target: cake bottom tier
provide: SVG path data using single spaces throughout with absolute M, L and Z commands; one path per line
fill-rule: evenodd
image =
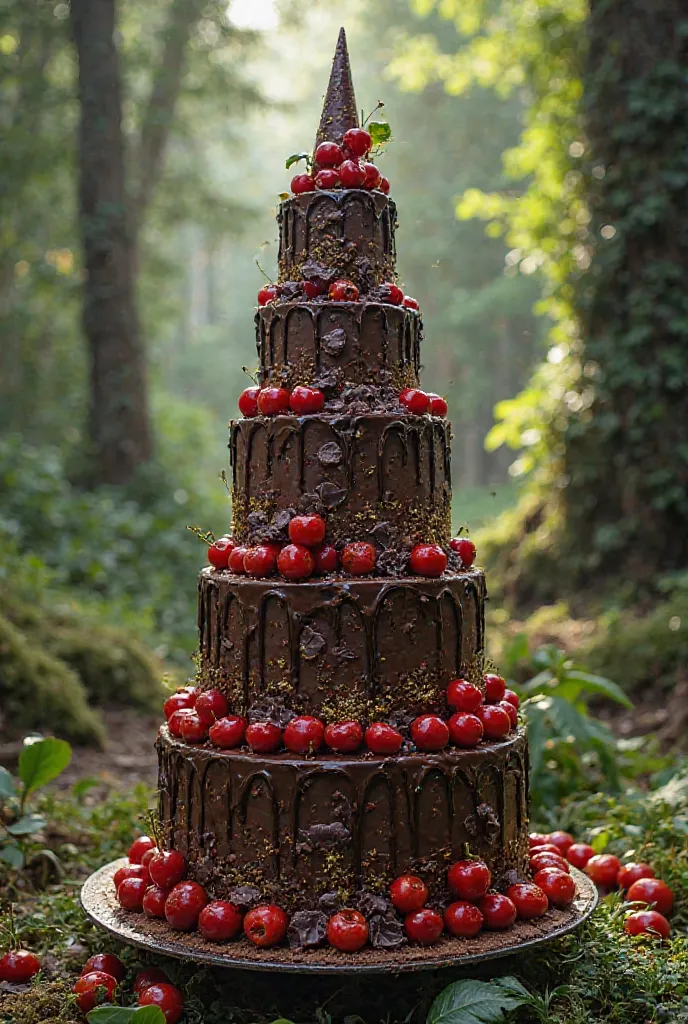
M 394 878 L 409 872 L 423 876 L 437 905 L 447 902 L 445 883 L 447 864 L 470 853 L 487 861 L 497 889 L 527 876 L 528 856 L 527 818 L 528 784 L 527 741 L 524 729 L 503 742 L 487 743 L 474 750 L 384 757 L 326 755 L 302 760 L 286 753 L 266 756 L 189 745 L 172 738 L 165 725 L 158 738 L 160 815 L 168 847 L 181 851 L 189 860 L 189 877 L 201 883 L 213 898 L 231 898 L 236 887 L 251 887 L 289 912 L 323 906 L 335 896 L 344 904 L 365 893 L 383 893 Z

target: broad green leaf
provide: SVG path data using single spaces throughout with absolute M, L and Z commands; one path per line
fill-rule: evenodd
M 28 814 L 20 818 L 13 824 L 7 827 L 7 831 L 14 836 L 26 836 L 37 832 L 44 828 L 46 824 L 46 819 L 38 815 Z
M 430 1009 L 426 1024 L 494 1024 L 504 1021 L 504 1012 L 517 1008 L 527 1002 L 530 998 L 529 994 L 515 978 L 508 977 L 491 982 L 484 982 L 473 980 L 458 981 L 447 987 L 435 1000 Z
M 387 122 L 375 121 L 371 121 L 366 125 L 366 129 L 371 136 L 373 145 L 379 145 L 388 142 L 392 136 L 391 127 Z
M 0 766 L 0 799 L 7 799 L 15 797 L 17 794 L 16 786 L 12 774 L 6 769 Z
M 158 1007 L 141 1008 L 135 1007 L 122 1007 L 109 1004 L 104 1004 L 87 1013 L 87 1021 L 91 1024 L 131 1024 L 134 1018 L 138 1021 L 142 1020 L 138 1015 L 140 1009 L 148 1009 L 153 1010 L 161 1016 L 147 1019 L 147 1024 L 163 1024 L 164 1016 Z
M 133 1019 L 133 1024 L 165 1024 L 165 1017 L 159 1006 L 143 1006 L 136 1009 Z
M 14 870 L 20 870 L 24 865 L 24 854 L 18 845 L 14 843 L 8 843 L 0 848 L 0 861 L 5 863 Z
M 614 682 L 603 677 L 576 670 L 568 670 L 564 684 L 570 680 L 578 683 L 584 692 L 600 694 L 630 709 L 634 706 L 625 692 Z
M 39 740 L 23 747 L 19 760 L 19 776 L 24 786 L 24 792 L 26 796 L 56 778 L 69 765 L 71 758 L 71 748 L 67 742 L 63 740 L 49 738 Z
M 542 671 L 522 685 L 521 690 L 525 693 L 530 695 L 540 692 L 550 692 L 554 688 L 551 684 L 553 677 L 552 672 L 548 669 Z
M 302 160 L 304 160 L 308 162 L 310 158 L 310 154 L 306 152 L 299 153 L 293 154 L 287 158 L 285 165 L 286 169 L 289 169 L 295 164 Z

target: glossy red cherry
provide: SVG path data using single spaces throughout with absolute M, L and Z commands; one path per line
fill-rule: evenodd
M 518 917 L 525 920 L 539 917 L 547 912 L 549 904 L 547 896 L 538 885 L 531 883 L 516 883 L 507 888 L 506 895 L 512 902 L 516 908 Z
M 403 306 L 412 310 L 417 311 L 419 310 L 419 304 L 417 300 L 411 296 L 405 295 L 403 301 Z
M 198 927 L 201 934 L 207 941 L 220 942 L 230 940 L 236 937 L 242 929 L 243 919 L 242 912 L 231 902 L 217 900 L 210 903 L 202 909 L 198 919 Z
M 468 537 L 458 537 L 451 540 L 450 545 L 453 550 L 458 554 L 464 568 L 470 568 L 475 560 L 476 554 L 476 548 L 474 543 Z
M 158 848 L 159 847 L 155 846 L 144 853 L 141 859 L 141 866 L 145 868 L 149 873 L 149 864 L 151 859 L 158 852 Z
M 148 917 L 156 919 L 165 919 L 165 906 L 170 890 L 162 888 L 156 885 L 150 885 L 145 891 L 142 902 L 142 907 L 144 914 Z
M 664 916 L 656 911 L 639 911 L 628 916 L 624 923 L 624 930 L 633 937 L 642 934 L 647 934 L 660 939 L 668 939 L 671 929 L 669 923 Z
M 483 725 L 481 721 L 476 715 L 465 712 L 457 712 L 448 720 L 448 728 L 451 741 L 457 746 L 468 749 L 476 747 L 483 738 Z
M 390 755 L 398 752 L 403 742 L 403 738 L 397 730 L 385 723 L 375 722 L 368 726 L 365 732 L 365 741 L 367 746 L 372 753 L 382 755 Z
M 327 938 L 330 945 L 343 952 L 355 952 L 361 949 L 367 943 L 369 931 L 365 917 L 358 911 L 346 908 L 330 917 L 327 926 Z
M 165 916 L 168 923 L 173 929 L 181 931 L 190 931 L 196 928 L 200 912 L 208 902 L 207 895 L 203 887 L 194 881 L 185 881 L 179 883 L 172 888 L 165 903 Z
M 564 855 L 559 848 L 550 842 L 548 842 L 531 849 L 531 856 L 540 855 L 538 854 L 547 853 L 552 854 L 564 859 Z
M 294 544 L 299 544 L 308 547 L 318 547 L 324 541 L 326 530 L 326 522 L 320 515 L 303 515 L 292 518 L 288 526 L 289 538 Z
M 246 937 L 255 945 L 262 948 L 272 947 L 283 941 L 286 935 L 288 926 L 288 918 L 285 912 L 277 906 L 272 904 L 263 904 L 248 911 L 244 918 L 243 926 Z
M 361 188 L 364 184 L 366 180 L 366 171 L 363 165 L 357 160 L 346 159 L 338 166 L 339 177 L 342 185 L 346 188 Z
M 128 851 L 128 858 L 131 864 L 140 864 L 143 856 L 146 852 L 156 848 L 156 842 L 151 838 L 145 835 L 139 837 L 133 841 Z
M 244 417 L 249 418 L 255 417 L 259 411 L 257 398 L 260 390 L 260 386 L 250 386 L 241 393 L 238 400 L 238 406 L 240 411 Z
M 504 709 L 496 705 L 484 705 L 476 710 L 476 715 L 482 723 L 485 738 L 494 740 L 503 738 L 508 734 L 511 728 L 511 724 L 510 717 Z
M 322 746 L 324 735 L 324 725 L 319 719 L 309 716 L 297 716 L 289 721 L 284 730 L 284 745 L 290 752 L 303 754 L 314 753 Z
M 314 155 L 314 159 L 317 166 L 321 168 L 332 167 L 336 167 L 340 165 L 345 157 L 341 147 L 335 143 L 331 142 L 323 142 L 317 148 Z
M 323 575 L 334 572 L 339 568 L 339 557 L 338 553 L 334 547 L 330 545 L 324 545 L 312 551 L 315 563 L 315 572 L 319 575 Z
M 126 910 L 139 913 L 142 909 L 144 894 L 149 885 L 148 881 L 142 878 L 128 877 L 121 882 L 117 889 L 117 899 L 121 907 Z
M 209 728 L 209 738 L 212 744 L 222 749 L 232 749 L 241 745 L 244 741 L 246 730 L 246 721 L 242 717 L 230 715 L 219 719 Z
M 313 556 L 306 546 L 295 544 L 289 544 L 282 549 L 278 557 L 277 564 L 279 573 L 287 580 L 303 580 L 312 575 L 315 567 Z
M 374 163 L 368 162 L 364 162 L 363 167 L 365 174 L 363 185 L 365 189 L 371 190 L 379 188 L 382 177 L 380 171 Z
M 175 711 L 170 717 L 167 722 L 171 735 L 177 738 L 181 738 L 181 726 L 185 717 L 195 714 L 194 709 L 181 709 L 183 710 Z
M 279 550 L 279 546 L 275 544 L 262 544 L 254 547 L 248 548 L 244 556 L 243 564 L 246 574 L 255 578 L 270 576 L 275 571 Z
M 674 895 L 671 889 L 660 879 L 646 877 L 635 881 L 629 888 L 626 896 L 627 902 L 639 902 L 646 903 L 652 909 L 665 916 L 671 911 L 674 901 Z M 590 868 L 590 861 L 587 866 L 586 871 Z
M 228 711 L 228 704 L 224 695 L 219 691 L 215 689 L 211 689 L 200 693 L 196 701 L 195 710 L 201 721 L 209 726 L 217 719 L 225 716 Z
M 418 544 L 411 550 L 409 562 L 410 568 L 414 574 L 431 578 L 437 578 L 443 574 L 447 564 L 447 556 L 439 545 L 429 544 Z
M 392 282 L 388 282 L 380 286 L 380 291 L 383 297 L 384 302 L 395 305 L 401 305 L 403 301 L 403 292 L 397 285 Z
M 497 703 L 503 700 L 506 690 L 506 684 L 504 678 L 495 673 L 485 673 L 484 677 L 485 687 L 485 700 L 489 703 Z
M 315 189 L 315 180 L 312 175 L 305 173 L 301 173 L 294 176 L 291 181 L 291 191 L 295 194 L 301 194 L 310 192 Z
M 506 688 L 503 699 L 511 704 L 517 711 L 520 706 L 520 698 L 514 691 Z M 569 833 L 559 832 L 557 833 L 552 833 L 561 836 L 568 836 Z M 566 849 L 574 842 L 573 837 L 571 837 L 571 842 L 564 848 Z
M 448 405 L 445 399 L 440 395 L 433 393 L 428 393 L 428 397 L 430 405 L 429 411 L 431 415 L 441 417 L 446 417 L 448 410 Z
M 576 888 L 574 880 L 569 873 L 556 868 L 543 868 L 535 873 L 533 881 L 545 894 L 550 903 L 558 907 L 564 907 L 571 903 L 575 895 Z
M 535 833 L 529 833 L 529 846 L 531 851 L 542 846 L 549 844 L 549 834 Z
M 649 864 L 643 863 L 635 863 L 631 862 L 621 866 L 617 876 L 617 883 L 620 889 L 627 889 L 637 881 L 641 879 L 655 877 L 655 871 Z
M 133 985 L 133 990 L 134 994 L 138 995 L 151 985 L 161 983 L 169 983 L 169 978 L 162 969 L 153 966 L 144 969 L 136 974 Z
M 563 856 L 569 848 L 575 841 L 573 836 L 569 833 L 561 830 L 553 831 L 549 836 L 549 842 L 556 846 L 561 852 Z M 510 704 L 515 702 L 506 695 L 510 694 L 517 699 L 514 705 L 518 709 L 518 699 L 512 691 L 506 690 L 504 699 L 509 700 Z
M 175 850 L 167 850 L 158 852 L 149 865 L 151 881 L 162 888 L 170 889 L 185 877 L 187 868 L 187 862 L 183 855 Z
M 244 560 L 246 554 L 249 549 L 246 546 L 240 545 L 234 548 L 230 554 L 228 566 L 231 571 L 236 574 L 245 575 Z
M 463 679 L 456 679 L 448 684 L 446 698 L 449 705 L 459 711 L 472 713 L 483 704 L 483 695 L 481 690 L 473 684 Z
M 359 289 L 349 280 L 343 278 L 332 283 L 329 287 L 328 294 L 330 299 L 334 301 L 357 301 L 359 297 Z
M 314 299 L 320 296 L 327 290 L 325 285 L 319 280 L 308 280 L 303 282 L 303 288 L 306 299 Z
M 118 982 L 123 981 L 126 976 L 126 968 L 120 959 L 112 954 L 100 953 L 92 956 L 87 960 L 81 972 L 82 976 L 95 971 L 101 971 L 113 977 Z
M 258 291 L 257 300 L 259 306 L 263 306 L 275 300 L 279 297 L 279 289 L 276 285 L 270 284 L 271 285 L 264 286 Z
M 165 1018 L 166 1024 L 176 1024 L 181 1018 L 184 1006 L 183 994 L 178 988 L 168 983 L 156 982 L 146 987 L 139 993 L 138 1000 L 139 1006 L 156 1006 L 161 1010 Z
M 400 913 L 407 914 L 422 909 L 427 901 L 429 893 L 428 887 L 420 877 L 412 875 L 404 875 L 395 879 L 390 887 L 390 897 L 393 905 Z
M 362 128 L 357 127 L 349 129 L 344 135 L 343 140 L 343 148 L 350 154 L 356 157 L 362 157 L 367 155 L 372 146 L 372 138 L 369 132 Z
M 480 932 L 484 924 L 483 916 L 478 907 L 469 902 L 458 901 L 451 904 L 444 912 L 444 921 L 447 931 L 452 935 L 457 937 L 472 938 Z
M 113 876 L 113 882 L 115 889 L 118 889 L 121 883 L 128 878 L 137 878 L 146 882 L 150 882 L 149 868 L 145 867 L 140 864 L 128 864 L 118 869 Z
M 408 914 L 405 918 L 404 927 L 407 937 L 412 941 L 424 945 L 430 945 L 438 940 L 444 929 L 444 922 L 442 916 L 436 911 L 429 908 L 425 908 Z
M 72 991 L 76 996 L 76 1004 L 83 1013 L 88 1013 L 98 1005 L 105 1003 L 112 1003 L 117 986 L 117 979 L 102 971 L 94 971 L 88 974 L 83 975 L 78 979 L 73 987 Z
M 359 749 L 363 740 L 363 729 L 357 721 L 343 721 L 328 725 L 325 730 L 324 737 L 325 743 L 333 750 L 338 753 L 351 753 Z
M 478 902 L 478 908 L 483 915 L 484 927 L 490 930 L 506 930 L 514 925 L 517 915 L 517 909 L 511 899 L 504 895 L 496 893 L 488 893 Z
M 325 400 L 324 393 L 319 389 L 301 385 L 297 385 L 291 392 L 289 403 L 292 411 L 298 415 L 302 415 L 318 413 L 324 408 Z
M 404 388 L 400 394 L 399 398 L 400 404 L 406 408 L 411 413 L 415 415 L 423 415 L 429 412 L 430 403 L 426 392 L 416 388 Z
M 438 751 L 444 748 L 449 740 L 449 730 L 447 725 L 439 716 L 427 714 L 416 718 L 412 723 L 410 729 L 412 740 L 418 749 L 424 751 Z
M 588 862 L 594 855 L 594 851 L 592 847 L 587 844 L 581 843 L 574 843 L 566 852 L 566 857 L 570 864 L 577 868 L 583 870 L 586 866 Z
M 511 728 L 517 728 L 518 724 L 518 713 L 516 708 L 509 702 L 505 700 L 501 700 L 496 706 L 502 708 L 508 715 L 510 722 Z
M 376 551 L 372 544 L 365 542 L 352 542 L 345 545 L 341 553 L 341 563 L 344 571 L 353 575 L 364 575 L 370 572 L 375 568 L 376 556 Z
M 383 176 L 378 186 L 379 190 L 388 196 L 390 189 L 390 183 L 388 179 Z
M 323 190 L 328 190 L 336 188 L 340 183 L 338 170 L 331 168 L 324 168 L 318 172 L 315 178 L 315 183 L 317 188 Z
M 616 886 L 618 873 L 621 866 L 620 861 L 615 856 L 607 854 L 595 855 L 589 859 L 585 867 L 586 874 L 594 881 L 596 885 L 608 888 L 615 888 Z
M 203 721 L 195 710 L 192 713 L 183 717 L 180 724 L 181 734 L 183 740 L 188 743 L 204 743 L 208 736 L 208 725 Z
M 41 969 L 40 961 L 34 954 L 27 950 L 10 950 L 0 958 L 0 981 L 4 981 L 17 984 L 24 984 L 36 975 Z
M 258 394 L 257 399 L 258 408 L 262 414 L 270 416 L 285 413 L 289 410 L 290 393 L 287 389 L 275 386 L 266 386 L 261 388 Z
M 193 709 L 197 698 L 197 692 L 181 691 L 173 694 L 165 700 L 163 707 L 165 717 L 169 719 L 175 711 Z
M 270 753 L 274 752 L 280 748 L 282 744 L 282 733 L 280 727 L 270 722 L 265 721 L 250 723 L 246 730 L 246 741 L 253 752 L 258 753 Z
M 486 862 L 479 860 L 464 860 L 455 863 L 450 866 L 447 873 L 447 884 L 450 890 L 462 900 L 474 901 L 482 897 L 488 891 L 491 881 L 491 874 Z
M 537 873 L 541 869 L 550 867 L 559 869 L 567 873 L 569 872 L 569 866 L 566 860 L 559 855 L 543 852 L 538 849 L 533 851 L 530 860 L 530 868 L 533 873 Z

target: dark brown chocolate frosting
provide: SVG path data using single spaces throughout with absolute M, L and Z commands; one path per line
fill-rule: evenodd
M 327 141 L 341 145 L 345 134 L 350 128 L 359 127 L 358 112 L 354 90 L 345 31 L 342 26 L 339 33 L 329 81 L 315 143 L 315 150 L 320 143 Z

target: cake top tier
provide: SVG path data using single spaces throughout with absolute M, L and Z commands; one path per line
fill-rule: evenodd
M 323 142 L 334 142 L 341 146 L 346 132 L 352 128 L 360 127 L 345 32 L 342 26 L 339 34 L 329 81 L 315 143 L 315 150 Z

